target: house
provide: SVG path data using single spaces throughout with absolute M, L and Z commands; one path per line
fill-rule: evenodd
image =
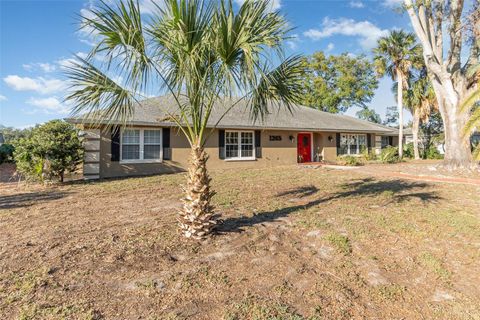
M 344 115 L 333 114 L 302 106 L 294 106 L 292 113 L 284 108 L 270 107 L 271 112 L 262 120 L 253 121 L 244 100 L 237 104 L 221 120 L 221 116 L 226 109 L 222 103 L 217 103 L 213 109 L 208 126 L 210 128 L 204 150 L 209 154 L 209 168 L 269 166 L 319 161 L 335 161 L 338 155 L 359 155 L 366 149 L 373 150 L 378 153 L 385 139 L 393 145 L 392 138 L 384 138 L 392 135 L 390 128 Z M 168 121 L 167 114 L 176 114 L 176 103 L 170 95 L 145 100 L 136 105 L 133 116 L 126 126 L 117 129 L 106 126 L 108 119 L 97 119 L 95 127 L 92 122 L 81 118 L 71 118 L 66 120 L 82 126 L 85 133 L 84 177 L 90 179 L 175 172 L 182 171 L 187 167 L 190 149 L 187 139 L 174 123 Z

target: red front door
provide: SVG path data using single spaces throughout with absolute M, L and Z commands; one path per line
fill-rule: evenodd
M 297 137 L 297 148 L 298 162 L 300 163 L 307 162 L 311 162 L 311 134 L 307 133 L 299 133 Z

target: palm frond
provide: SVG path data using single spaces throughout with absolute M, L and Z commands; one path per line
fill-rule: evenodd
M 470 116 L 463 130 L 464 135 L 468 135 L 469 136 L 473 130 L 478 129 L 480 128 L 480 107 L 477 107 Z M 471 97 L 475 96 L 477 97 L 475 101 L 480 101 L 480 95 L 478 89 Z
M 272 70 L 261 74 L 260 79 L 257 86 L 253 88 L 250 98 L 250 108 L 253 119 L 264 119 L 265 115 L 269 113 L 268 104 L 269 102 L 278 107 L 281 105 L 292 111 L 293 105 L 299 102 L 303 93 L 302 81 L 304 72 L 304 64 L 301 56 L 296 55 L 288 58 L 278 66 Z
M 132 117 L 136 99 L 134 93 L 124 88 L 113 80 L 87 60 L 77 56 L 75 61 L 65 67 L 65 72 L 70 84 L 69 89 L 70 92 L 65 99 L 68 102 L 72 103 L 74 106 L 71 112 L 72 116 L 79 117 L 84 121 L 92 122 L 95 124 L 119 125 L 117 124 L 125 125 L 128 120 Z
M 147 42 L 144 35 L 140 10 L 139 3 L 132 0 L 121 1 L 117 4 L 113 5 L 101 0 L 98 7 L 92 8 L 88 17 L 83 17 L 82 27 L 92 30 L 96 33 L 99 41 L 92 50 L 89 55 L 90 60 L 94 56 L 104 55 L 103 59 L 107 69 L 113 70 L 117 73 L 121 74 L 125 81 L 130 87 L 135 88 L 139 91 L 143 90 L 147 84 L 152 62 L 148 56 L 147 47 Z

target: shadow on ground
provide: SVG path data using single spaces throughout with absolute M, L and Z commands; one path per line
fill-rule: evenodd
M 414 199 L 418 199 L 424 202 L 433 202 L 442 198 L 433 191 L 421 191 L 425 188 L 431 185 L 421 182 L 411 182 L 403 180 L 392 180 L 378 181 L 372 178 L 365 178 L 346 183 L 340 187 L 345 191 L 336 192 L 329 196 L 315 199 L 304 204 L 287 207 L 265 212 L 261 212 L 252 217 L 237 217 L 225 219 L 218 229 L 219 233 L 226 232 L 242 232 L 243 228 L 274 221 L 280 218 L 284 217 L 301 210 L 305 210 L 327 202 L 350 197 L 376 196 L 384 194 L 391 196 L 391 200 L 388 204 L 396 202 L 397 203 Z M 296 188 L 277 194 L 276 197 L 293 196 L 301 198 L 315 195 L 319 190 L 314 186 L 310 185 Z
M 27 207 L 37 203 L 42 202 L 50 201 L 62 198 L 68 194 L 67 192 L 53 191 L 44 191 L 40 192 L 34 192 L 18 194 L 4 196 L 0 196 L 0 209 L 10 209 L 14 208 Z

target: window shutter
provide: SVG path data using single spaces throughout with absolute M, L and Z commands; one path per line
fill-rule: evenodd
M 114 162 L 118 162 L 120 159 L 120 129 L 117 127 L 113 127 L 111 133 L 111 161 Z
M 336 142 L 337 156 L 339 155 L 340 149 L 340 133 L 336 133 Z
M 163 155 L 163 159 L 166 160 L 171 160 L 172 158 L 170 144 L 170 128 L 163 128 L 162 131 L 162 139 Z
M 367 134 L 367 146 L 368 152 L 371 152 L 372 147 L 371 140 L 371 134 Z
M 221 159 L 225 159 L 225 130 L 219 130 L 219 147 L 218 145 L 219 151 L 219 158 Z
M 255 130 L 255 157 L 258 158 L 262 158 L 261 138 L 261 131 L 259 130 Z
M 391 136 L 387 137 L 389 138 L 389 145 L 392 146 L 393 146 L 393 137 Z

